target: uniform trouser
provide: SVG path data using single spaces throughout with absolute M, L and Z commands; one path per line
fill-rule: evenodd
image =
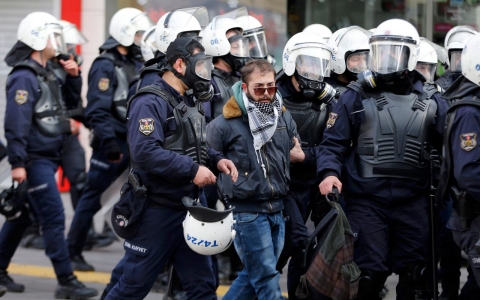
M 318 191 L 318 187 L 312 188 L 296 188 L 296 186 L 292 186 L 284 200 L 285 230 L 285 245 L 281 255 L 282 260 L 286 260 L 291 256 L 288 266 L 287 280 L 287 284 L 289 299 L 298 299 L 295 295 L 296 290 L 300 281 L 300 276 L 304 275 L 306 271 L 303 261 L 303 257 L 306 240 L 308 239 L 308 230 L 305 224 L 307 212 L 307 207 L 310 200 L 310 195 L 316 191 Z
M 85 152 L 80 143 L 77 135 L 69 135 L 64 142 L 64 150 L 61 162 L 62 169 L 65 176 L 70 182 L 70 192 L 72 204 L 73 208 L 75 209 L 82 192 L 84 183 L 78 182 L 80 175 L 85 172 L 86 165 L 85 158 Z
M 348 219 L 354 234 L 354 260 L 360 269 L 378 274 L 388 274 L 393 271 L 402 277 L 410 265 L 425 265 L 429 229 L 428 225 L 427 196 L 422 194 L 395 204 L 384 202 L 374 201 L 357 196 L 353 197 L 347 194 L 345 198 Z M 413 285 L 400 287 L 400 282 L 407 282 L 400 280 L 397 286 L 397 299 L 406 299 L 405 294 L 413 294 Z M 378 295 L 379 290 L 372 293 Z
M 143 299 L 149 292 L 156 278 L 161 272 L 166 262 L 170 261 L 180 277 L 188 299 L 217 299 L 215 291 L 215 280 L 212 269 L 210 256 L 201 255 L 191 250 L 184 240 L 182 223 L 186 215 L 186 211 L 163 207 L 149 207 L 140 219 L 139 229 L 135 237 L 124 244 L 125 254 L 123 261 L 123 274 L 118 282 L 109 293 L 106 299 Z
M 129 158 L 126 142 L 117 138 L 117 140 L 123 154 L 123 158 L 120 163 L 112 163 L 108 162 L 106 155 L 103 149 L 94 149 L 91 160 L 90 168 L 87 175 L 87 182 L 81 197 L 78 202 L 67 238 L 68 248 L 70 256 L 80 255 L 84 246 L 88 232 L 91 226 L 94 215 L 100 210 L 101 206 L 100 202 L 102 193 L 109 187 L 128 166 Z
M 27 193 L 30 205 L 34 211 L 39 221 L 42 228 L 45 247 L 45 252 L 52 262 L 57 277 L 67 276 L 73 273 L 64 236 L 65 226 L 65 218 L 63 205 L 57 187 L 55 179 L 55 174 L 57 170 L 58 164 L 52 161 L 45 159 L 38 159 L 32 161 L 26 169 L 29 188 Z M 14 253 L 20 242 L 22 235 L 25 230 L 31 223 L 28 212 L 24 209 L 20 217 L 14 220 L 5 222 L 0 232 L 0 269 L 5 269 L 7 268 Z
M 480 215 L 471 221 L 469 230 L 463 231 L 458 231 L 452 230 L 454 240 L 457 245 L 468 255 L 469 261 L 471 268 L 477 283 L 480 287 L 480 253 L 475 250 L 475 245 L 480 239 Z

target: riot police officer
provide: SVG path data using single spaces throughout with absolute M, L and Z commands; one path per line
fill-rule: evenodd
M 300 278 L 306 271 L 303 260 L 308 234 L 305 224 L 308 216 L 307 207 L 310 203 L 314 203 L 318 192 L 318 180 L 316 176 L 316 154 L 315 147 L 320 144 L 327 119 L 328 113 L 333 107 L 337 91 L 324 82 L 324 78 L 330 76 L 330 61 L 332 54 L 330 49 L 319 35 L 301 31 L 288 40 L 283 52 L 283 70 L 277 75 L 276 84 L 282 96 L 284 104 L 292 116 L 296 124 L 301 143 L 295 138 L 295 148 L 291 150 L 290 157 L 291 162 L 290 173 L 290 187 L 287 195 L 284 199 L 284 214 L 286 219 L 285 230 L 285 245 L 277 269 L 282 269 L 288 258 L 292 256 L 288 268 L 288 287 L 289 299 L 297 299 L 295 294 Z
M 215 17 L 201 33 L 202 39 L 202 44 L 205 48 L 205 53 L 214 57 L 213 61 L 214 67 L 212 74 L 212 85 L 214 89 L 214 96 L 211 102 L 211 112 L 207 112 L 206 115 L 212 118 L 222 114 L 223 107 L 232 95 L 231 86 L 241 79 L 239 72 L 249 58 L 249 43 L 247 38 L 243 36 L 243 30 L 241 24 L 234 20 L 238 17 L 248 15 L 247 9 L 243 7 L 234 11 L 221 15 Z
M 205 122 L 202 104 L 185 92 L 191 88 L 196 89 L 210 84 L 211 68 L 211 56 L 205 55 L 203 46 L 197 41 L 190 38 L 180 37 L 170 44 L 166 52 L 166 72 L 154 84 L 141 89 L 129 103 L 127 127 L 132 169 L 129 183 L 133 187 L 123 194 L 126 202 L 141 198 L 141 205 L 146 206 L 138 219 L 134 228 L 124 227 L 128 235 L 125 244 L 124 271 L 120 280 L 107 295 L 105 299 L 144 299 L 167 260 L 171 261 L 179 275 L 189 298 L 194 299 L 216 299 L 214 278 L 210 257 L 201 255 L 191 250 L 184 240 L 182 232 L 182 223 L 185 218 L 186 210 L 181 201 L 182 197 L 198 198 L 199 187 L 215 183 L 216 178 L 206 166 Z M 120 227 L 125 226 L 120 215 L 114 214 L 114 222 Z M 145 194 L 141 197 L 139 186 L 145 189 Z M 233 172 L 234 165 L 229 160 L 228 166 Z M 134 184 L 131 177 L 136 178 Z M 114 228 L 118 233 L 120 228 Z
M 248 15 L 241 15 L 235 19 L 242 27 L 243 31 L 243 35 L 248 39 L 249 45 L 249 54 L 250 58 L 255 59 L 265 59 L 275 67 L 276 61 L 273 55 L 268 54 L 268 50 L 264 27 L 255 17 Z
M 447 63 L 449 67 L 448 70 L 435 82 L 444 90 L 448 89 L 449 86 L 460 76 L 462 71 L 461 68 L 460 59 L 461 53 L 466 42 L 473 36 L 478 33 L 474 29 L 469 26 L 463 25 L 453 27 L 453 28 L 448 31 L 444 41 L 444 46 L 447 51 L 448 58 Z
M 478 86 L 480 60 L 476 51 L 480 44 L 480 37 L 477 33 L 467 41 L 460 57 L 462 75 L 444 92 L 443 97 L 451 104 L 448 113 L 443 142 L 444 150 L 444 157 L 437 196 L 437 203 L 442 205 L 444 201 L 453 201 L 453 212 L 447 224 L 447 228 L 451 229 L 455 243 L 467 254 L 471 270 L 474 275 L 477 285 L 480 285 L 480 257 L 479 248 L 474 245 L 479 241 L 480 221 L 480 200 L 478 196 L 478 155 L 477 141 L 478 125 L 480 88 Z M 471 299 L 478 296 L 478 292 L 467 291 L 464 286 L 462 290 L 462 296 Z
M 85 112 L 86 122 L 94 134 L 91 143 L 93 150 L 90 167 L 87 177 L 87 183 L 77 206 L 67 239 L 71 261 L 75 270 L 80 271 L 93 271 L 94 267 L 86 263 L 81 254 L 94 215 L 101 207 L 100 199 L 101 195 L 116 178 L 126 169 L 128 162 L 125 127 L 126 117 L 126 105 L 128 94 L 128 84 L 130 79 L 139 72 L 142 64 L 138 57 L 141 53 L 139 45 L 143 33 L 152 25 L 146 14 L 135 8 L 125 8 L 120 10 L 112 17 L 109 30 L 110 36 L 100 48 L 101 54 L 93 63 L 89 73 L 87 98 L 88 102 Z
M 369 45 L 368 43 L 371 33 L 358 26 L 352 26 L 335 31 L 328 40 L 328 44 L 332 51 L 331 70 L 333 74 L 329 77 L 325 78 L 325 81 L 336 89 L 341 94 L 346 90 L 346 86 L 351 82 L 357 80 L 357 74 L 367 69 L 369 50 Z
M 7 150 L 9 161 L 12 166 L 12 179 L 20 183 L 28 179 L 29 189 L 27 190 L 30 206 L 40 222 L 42 229 L 46 255 L 51 259 L 59 284 L 55 291 L 55 298 L 89 298 L 97 295 L 97 291 L 86 287 L 75 278 L 69 259 L 67 247 L 64 237 L 65 221 L 63 205 L 56 185 L 55 174 L 60 161 L 62 148 L 66 137 L 70 132 L 70 121 L 66 113 L 67 109 L 76 107 L 81 97 L 72 93 L 62 98 L 61 84 L 70 85 L 64 88 L 76 91 L 81 83 L 77 65 L 72 59 L 59 61 L 70 79 L 63 82 L 52 73 L 47 65 L 48 61 L 61 53 L 66 53 L 62 35 L 62 28 L 58 20 L 50 14 L 42 12 L 35 12 L 24 18 L 18 28 L 18 42 L 7 56 L 6 61 L 15 65 L 7 80 L 7 105 L 5 119 L 5 136 L 8 143 Z M 6 270 L 26 228 L 31 224 L 29 213 L 24 209 L 21 215 L 14 220 L 5 222 L 0 233 L 0 284 L 4 284 L 12 292 L 23 292 L 24 286 L 16 283 L 7 275 Z
M 414 70 L 417 62 L 420 39 L 414 26 L 404 20 L 392 19 L 381 23 L 370 38 L 371 54 L 370 70 L 359 74 L 361 85 L 352 83 L 336 104 L 328 119 L 323 141 L 317 149 L 317 175 L 323 179 L 319 186 L 320 192 L 325 195 L 335 186 L 344 193 L 347 213 L 355 239 L 354 260 L 362 272 L 357 299 L 377 299 L 387 276 L 393 272 L 400 274 L 397 286 L 397 299 L 430 299 L 426 281 L 426 248 L 428 237 L 427 200 L 428 193 L 429 161 L 428 144 L 440 141 L 447 104 L 435 96 L 428 100 L 423 91 L 423 76 Z

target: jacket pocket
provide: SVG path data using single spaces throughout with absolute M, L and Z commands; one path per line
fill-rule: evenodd
M 243 156 L 239 158 L 239 163 L 237 167 L 239 175 L 236 182 L 232 184 L 236 187 L 238 187 L 250 177 L 251 168 L 250 163 L 250 161 L 248 157 Z

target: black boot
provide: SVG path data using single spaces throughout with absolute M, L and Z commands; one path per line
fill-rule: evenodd
M 0 285 L 0 297 L 4 296 L 7 291 L 7 288 L 4 286 Z
M 70 257 L 71 264 L 74 271 L 81 271 L 85 272 L 90 271 L 94 271 L 94 267 L 86 262 L 83 257 L 82 255 L 76 255 Z
M 6 271 L 7 270 L 0 270 L 0 285 L 6 287 L 9 292 L 20 293 L 24 292 L 25 288 L 23 284 L 19 284 L 14 282 L 12 278 L 10 277 Z
M 93 297 L 98 295 L 98 291 L 92 288 L 88 288 L 82 283 L 77 280 L 76 276 L 72 274 L 71 275 L 64 277 L 58 279 L 59 283 L 56 288 L 55 293 L 55 299 L 85 299 Z

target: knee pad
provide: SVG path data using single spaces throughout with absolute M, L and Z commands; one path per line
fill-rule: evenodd
M 82 191 L 84 188 L 86 184 L 87 177 L 85 172 L 80 172 L 82 173 L 79 173 L 74 183 L 73 184 L 75 188 L 79 191 Z
M 416 299 L 421 300 L 427 300 L 431 299 L 431 295 L 427 283 L 428 278 L 426 264 L 423 262 L 417 262 L 415 263 L 409 263 L 399 274 L 399 284 L 398 282 L 399 289 L 396 290 L 403 290 L 407 295 L 409 290 L 412 294 L 412 288 Z
M 379 272 L 367 270 L 361 270 L 361 274 L 359 282 L 359 286 L 357 295 L 356 300 L 380 300 L 379 294 L 388 276 L 389 275 L 382 272 Z

